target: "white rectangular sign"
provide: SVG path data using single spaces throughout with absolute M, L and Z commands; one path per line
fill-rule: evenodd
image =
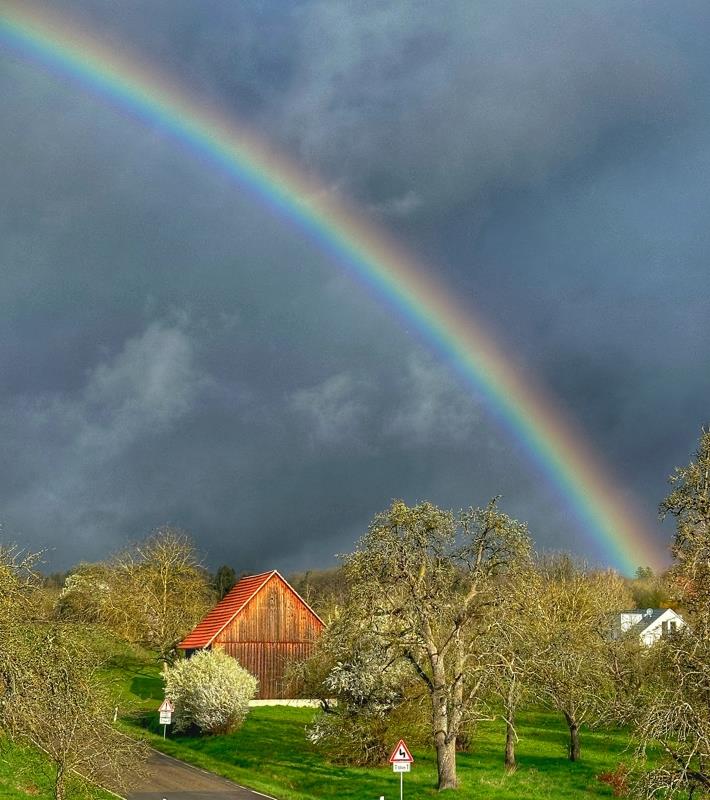
M 397 773 L 410 772 L 411 766 L 410 762 L 393 762 L 392 767 L 393 765 L 393 772 Z
M 171 712 L 160 712 L 160 725 L 167 725 L 171 724 L 171 720 L 172 716 Z

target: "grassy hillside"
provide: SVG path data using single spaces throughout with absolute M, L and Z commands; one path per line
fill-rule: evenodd
M 112 689 L 119 712 L 119 716 L 123 721 L 138 715 L 155 712 L 164 698 L 163 684 L 159 662 L 153 653 L 138 647 L 131 646 L 123 642 L 112 640 L 96 632 L 96 644 L 101 647 L 106 654 L 106 663 L 104 671 L 105 679 Z

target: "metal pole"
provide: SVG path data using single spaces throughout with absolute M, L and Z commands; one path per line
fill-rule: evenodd
M 400 800 L 403 800 L 403 774 L 404 773 L 400 772 Z
M 167 725 L 164 724 L 163 726 L 164 730 L 164 735 L 163 737 L 165 740 L 166 736 L 166 731 Z

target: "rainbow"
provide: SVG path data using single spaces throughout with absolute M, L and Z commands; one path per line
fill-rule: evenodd
M 143 65 L 72 21 L 33 6 L 29 0 L 0 0 L 0 42 L 12 53 L 76 83 L 169 136 L 232 177 L 280 217 L 293 224 L 383 302 L 387 304 L 454 368 L 464 382 L 485 398 L 491 415 L 519 440 L 543 474 L 554 485 L 600 556 L 628 574 L 638 565 L 664 566 L 668 557 L 643 524 L 641 514 L 614 481 L 571 422 L 544 390 L 521 372 L 471 314 L 422 265 L 343 200 L 334 196 L 218 109 L 200 102 L 158 75 L 153 66 Z

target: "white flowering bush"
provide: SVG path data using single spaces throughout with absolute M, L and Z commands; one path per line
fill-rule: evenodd
M 180 660 L 167 669 L 165 683 L 166 697 L 172 701 L 175 707 L 174 718 L 174 730 L 178 732 L 194 729 L 213 734 L 227 733 L 236 729 L 242 724 L 249 711 L 249 701 L 255 697 L 258 684 L 257 679 L 230 656 L 221 651 L 204 650 L 196 652 L 191 658 Z
M 418 726 L 421 715 L 419 704 L 408 696 L 412 680 L 411 666 L 405 661 L 391 662 L 375 638 L 365 635 L 355 642 L 348 642 L 339 654 L 345 657 L 333 664 L 323 681 L 323 695 L 336 703 L 328 702 L 307 728 L 307 738 L 335 762 L 362 766 L 384 763 L 399 729 L 406 729 L 410 739 Z M 326 634 L 323 643 L 327 650 L 328 643 Z

